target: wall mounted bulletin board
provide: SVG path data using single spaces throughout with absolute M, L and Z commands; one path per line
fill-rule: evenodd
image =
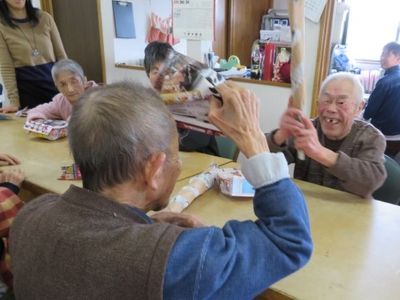
M 114 20 L 115 32 L 116 38 L 136 38 L 136 34 L 134 18 L 132 3 L 125 1 L 112 1 Z
M 153 14 L 157 15 L 160 19 L 164 20 L 172 16 L 172 0 L 126 0 L 122 2 L 127 2 L 131 5 L 135 28 L 135 38 L 120 38 L 115 36 L 113 43 L 114 43 L 114 59 L 116 64 L 135 66 L 143 66 L 144 50 L 147 44 L 147 40 L 149 32 L 151 16 Z M 186 40 L 181 39 L 180 43 L 173 46 L 176 50 L 185 54 L 186 52 Z M 109 1 L 111 7 L 111 0 L 110 2 Z

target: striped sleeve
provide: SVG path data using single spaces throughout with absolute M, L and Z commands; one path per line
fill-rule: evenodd
M 51 39 L 52 45 L 53 45 L 54 53 L 56 60 L 56 61 L 67 58 L 67 56 L 63 45 L 62 40 L 60 35 L 56 24 L 52 16 L 46 13 L 47 17 L 49 18 Z
M 18 211 L 22 207 L 23 203 L 20 198 L 7 188 L 3 187 L 0 187 L 0 237 L 7 237 L 8 235 L 9 229 Z
M 18 93 L 16 80 L 15 69 L 13 61 L 6 42 L 4 37 L 3 32 L 0 31 L 0 67 L 1 75 L 7 94 L 10 103 L 8 104 L 18 107 L 20 106 L 20 102 Z

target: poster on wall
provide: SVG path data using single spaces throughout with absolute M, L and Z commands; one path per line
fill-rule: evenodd
M 192 40 L 214 40 L 214 0 L 173 0 L 173 28 L 174 36 L 185 39 Z
M 113 11 L 114 16 L 115 32 L 116 38 L 136 38 L 136 34 L 134 20 L 132 3 L 125 1 L 112 1 Z
M 305 0 L 305 17 L 315 23 L 319 23 L 319 21 L 323 11 L 326 4 L 326 0 Z

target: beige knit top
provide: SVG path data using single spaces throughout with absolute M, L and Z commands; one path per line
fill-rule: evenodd
M 18 23 L 16 28 L 12 28 L 4 23 L 0 22 L 0 71 L 9 100 L 11 105 L 19 107 L 20 103 L 18 93 L 16 81 L 15 68 L 30 66 L 35 66 L 59 60 L 67 57 L 61 39 L 59 32 L 52 16 L 43 11 L 39 11 L 39 23 L 33 28 L 30 23 Z M 36 48 L 40 54 L 36 56 L 32 55 L 33 48 Z

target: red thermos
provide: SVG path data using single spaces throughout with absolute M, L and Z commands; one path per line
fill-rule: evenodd
M 264 53 L 263 72 L 263 80 L 267 80 L 271 81 L 272 79 L 274 62 L 275 54 L 275 45 L 272 43 L 266 43 L 264 46 Z

